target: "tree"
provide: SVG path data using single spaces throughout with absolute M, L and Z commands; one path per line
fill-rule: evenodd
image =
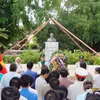
M 85 42 L 92 47 L 96 47 L 94 46 L 99 43 L 100 43 L 100 8 L 99 4 L 100 6 L 100 1 L 98 0 L 70 0 L 72 1 L 68 0 L 65 3 L 66 10 L 65 8 L 61 13 L 59 17 L 59 21 L 60 19 L 62 24 L 65 23 L 65 26 L 72 32 Z M 100 51 L 99 47 L 100 48 L 99 44 L 98 46 L 98 48 Z M 63 17 L 63 21 L 62 19 Z M 93 48 L 95 49 L 97 48 Z M 65 16 L 67 17 L 64 17 Z
M 2 43 L 3 38 L 4 40 L 8 39 L 8 35 L 4 32 L 7 32 L 7 30 L 3 29 L 0 28 L 0 47 L 5 45 Z

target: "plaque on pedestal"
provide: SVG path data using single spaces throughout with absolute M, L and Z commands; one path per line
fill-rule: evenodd
M 45 42 L 45 60 L 48 61 L 49 61 L 53 53 L 58 50 L 59 46 L 59 43 L 57 42 Z

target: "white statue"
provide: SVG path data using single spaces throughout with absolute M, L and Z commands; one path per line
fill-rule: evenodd
M 54 35 L 53 33 L 50 33 L 50 38 L 46 40 L 48 41 L 46 42 L 56 42 L 56 38 L 55 40 Z

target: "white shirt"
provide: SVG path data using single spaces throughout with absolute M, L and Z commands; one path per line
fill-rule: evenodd
M 42 100 L 44 96 L 43 94 L 44 90 L 43 92 L 43 86 L 48 83 L 46 81 L 44 78 L 44 77 L 41 76 L 36 79 L 36 84 L 35 82 L 36 89 L 38 92 L 38 100 Z
M 78 95 L 77 99 L 75 100 L 85 100 L 86 98 L 87 92 L 83 92 L 85 93 Z
M 17 63 L 16 61 L 17 68 L 16 72 L 18 73 L 22 73 L 24 71 L 22 65 Z
M 68 99 L 72 100 L 76 100 L 77 96 L 83 93 L 84 93 L 83 86 L 83 82 L 78 81 L 68 87 Z
M 94 82 L 93 87 L 96 88 L 100 88 L 100 74 L 96 74 L 93 78 L 93 84 Z
M 38 94 L 37 90 L 34 89 L 30 87 L 28 88 L 29 90 L 30 91 L 38 95 Z
M 27 99 L 21 95 L 20 96 L 19 100 L 29 100 Z
M 77 69 L 75 68 L 80 68 L 80 60 L 79 62 L 75 62 L 77 63 L 73 66 L 74 68 L 75 71 Z M 87 66 L 87 61 L 86 64 Z
M 9 72 L 5 74 L 4 74 L 1 80 L 1 88 L 3 88 L 9 86 L 9 81 L 14 77 L 16 77 L 20 78 L 20 75 L 15 72 Z

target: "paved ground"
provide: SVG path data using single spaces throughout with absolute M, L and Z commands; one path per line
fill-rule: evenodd
M 68 65 L 68 69 L 70 74 L 70 76 L 74 76 L 75 74 L 74 65 Z M 88 65 L 88 71 L 93 75 L 94 75 L 94 71 L 95 67 L 98 67 L 100 65 Z M 32 70 L 37 71 L 35 72 L 40 73 L 40 66 L 39 68 L 38 64 L 34 64 L 34 66 Z M 22 66 L 25 72 L 27 70 L 26 65 L 27 64 L 22 64 Z M 9 71 L 9 67 L 10 65 L 9 64 L 5 64 L 5 66 L 6 66 L 8 71 Z

